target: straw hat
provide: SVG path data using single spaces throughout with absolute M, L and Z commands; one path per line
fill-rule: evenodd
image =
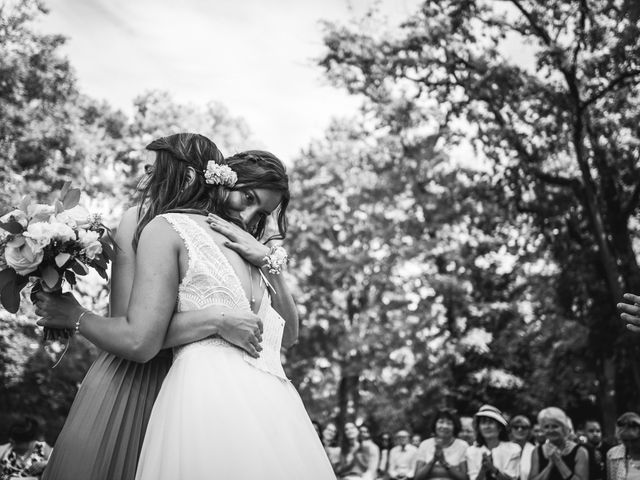
M 503 416 L 501 411 L 495 407 L 491 405 L 483 405 L 475 415 L 474 417 L 477 419 L 484 417 L 493 419 L 504 427 L 507 427 L 508 423 L 504 416 Z

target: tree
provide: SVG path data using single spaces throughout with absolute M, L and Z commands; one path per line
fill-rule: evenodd
M 460 124 L 470 126 L 472 140 L 494 166 L 496 183 L 507 202 L 536 221 L 534 227 L 544 236 L 562 269 L 561 276 L 578 284 L 571 290 L 561 283 L 556 295 L 565 315 L 587 327 L 593 369 L 599 385 L 599 398 L 607 430 L 611 430 L 618 408 L 630 408 L 640 389 L 637 363 L 629 360 L 638 354 L 624 333 L 614 308 L 624 290 L 639 291 L 640 274 L 628 227 L 640 199 L 638 176 L 638 110 L 640 67 L 639 27 L 635 10 L 629 10 L 633 2 L 601 0 L 559 2 L 520 0 L 489 2 L 478 0 L 428 1 L 393 34 L 367 33 L 339 25 L 328 25 L 325 41 L 328 50 L 321 62 L 334 82 L 367 97 L 381 122 L 397 125 L 397 117 L 388 104 L 401 98 L 415 106 L 417 112 L 436 104 L 442 113 L 442 123 L 451 126 L 451 141 L 460 137 Z M 535 65 L 531 68 L 511 60 L 504 50 L 507 41 L 535 46 Z M 424 116 L 414 114 L 410 126 L 415 129 L 424 123 Z
M 445 153 L 442 132 L 436 131 L 425 137 L 415 137 L 402 128 L 394 132 L 365 125 L 368 121 L 335 121 L 322 140 L 313 143 L 296 162 L 292 171 L 293 194 L 290 241 L 303 327 L 299 343 L 288 355 L 287 369 L 314 417 L 341 421 L 352 414 L 371 419 L 380 428 L 391 431 L 409 423 L 414 429 L 425 431 L 431 415 L 441 405 L 472 413 L 485 402 L 531 410 L 540 408 L 550 396 L 538 386 L 560 377 L 573 383 L 554 395 L 574 407 L 595 390 L 593 375 L 576 370 L 577 361 L 561 365 L 549 358 L 547 350 L 552 341 L 560 355 L 578 357 L 585 352 L 582 337 L 568 336 L 566 341 L 557 341 L 558 331 L 577 330 L 576 322 L 566 319 L 551 300 L 556 276 L 555 262 L 545 254 L 545 243 L 526 215 L 518 214 L 502 202 L 490 172 L 458 166 Z

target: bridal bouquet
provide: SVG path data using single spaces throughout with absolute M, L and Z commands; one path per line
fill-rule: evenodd
M 11 313 L 16 313 L 20 305 L 20 292 L 30 281 L 34 282 L 30 298 L 38 291 L 61 292 L 63 281 L 75 286 L 77 275 L 86 275 L 91 267 L 107 280 L 107 264 L 114 256 L 114 243 L 109 230 L 103 225 L 99 215 L 92 215 L 84 208 L 78 205 L 81 193 L 79 189 L 71 188 L 67 181 L 54 205 L 32 203 L 28 197 L 24 198 L 18 208 L 0 217 L 0 300 L 3 307 Z M 55 340 L 60 337 L 68 338 L 73 332 L 45 329 L 44 340 Z

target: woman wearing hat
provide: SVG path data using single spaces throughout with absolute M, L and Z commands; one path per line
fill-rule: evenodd
M 607 469 L 607 478 L 610 480 L 624 480 L 636 478 L 640 478 L 640 415 L 634 412 L 626 412 L 619 417 L 616 423 L 616 435 L 623 444 L 611 448 L 607 453 L 606 463 Z
M 556 407 L 549 407 L 540 411 L 538 415 L 538 421 L 546 437 L 545 443 L 537 447 L 533 452 L 529 480 L 589 480 L 588 452 L 585 447 L 579 445 L 569 438 L 573 432 L 572 423 L 564 411 Z
M 518 477 L 520 456 L 521 450 L 520 446 L 508 440 L 507 421 L 498 409 L 490 405 L 483 405 L 474 417 L 474 423 L 477 433 L 476 444 L 467 449 L 466 459 L 468 476 L 470 480 L 513 480 Z

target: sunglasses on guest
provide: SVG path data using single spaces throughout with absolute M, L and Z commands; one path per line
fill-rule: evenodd
M 516 430 L 527 430 L 531 428 L 530 426 L 522 424 L 511 425 L 511 429 Z
M 633 428 L 640 429 L 640 423 L 633 421 L 616 421 L 616 426 L 620 428 Z

